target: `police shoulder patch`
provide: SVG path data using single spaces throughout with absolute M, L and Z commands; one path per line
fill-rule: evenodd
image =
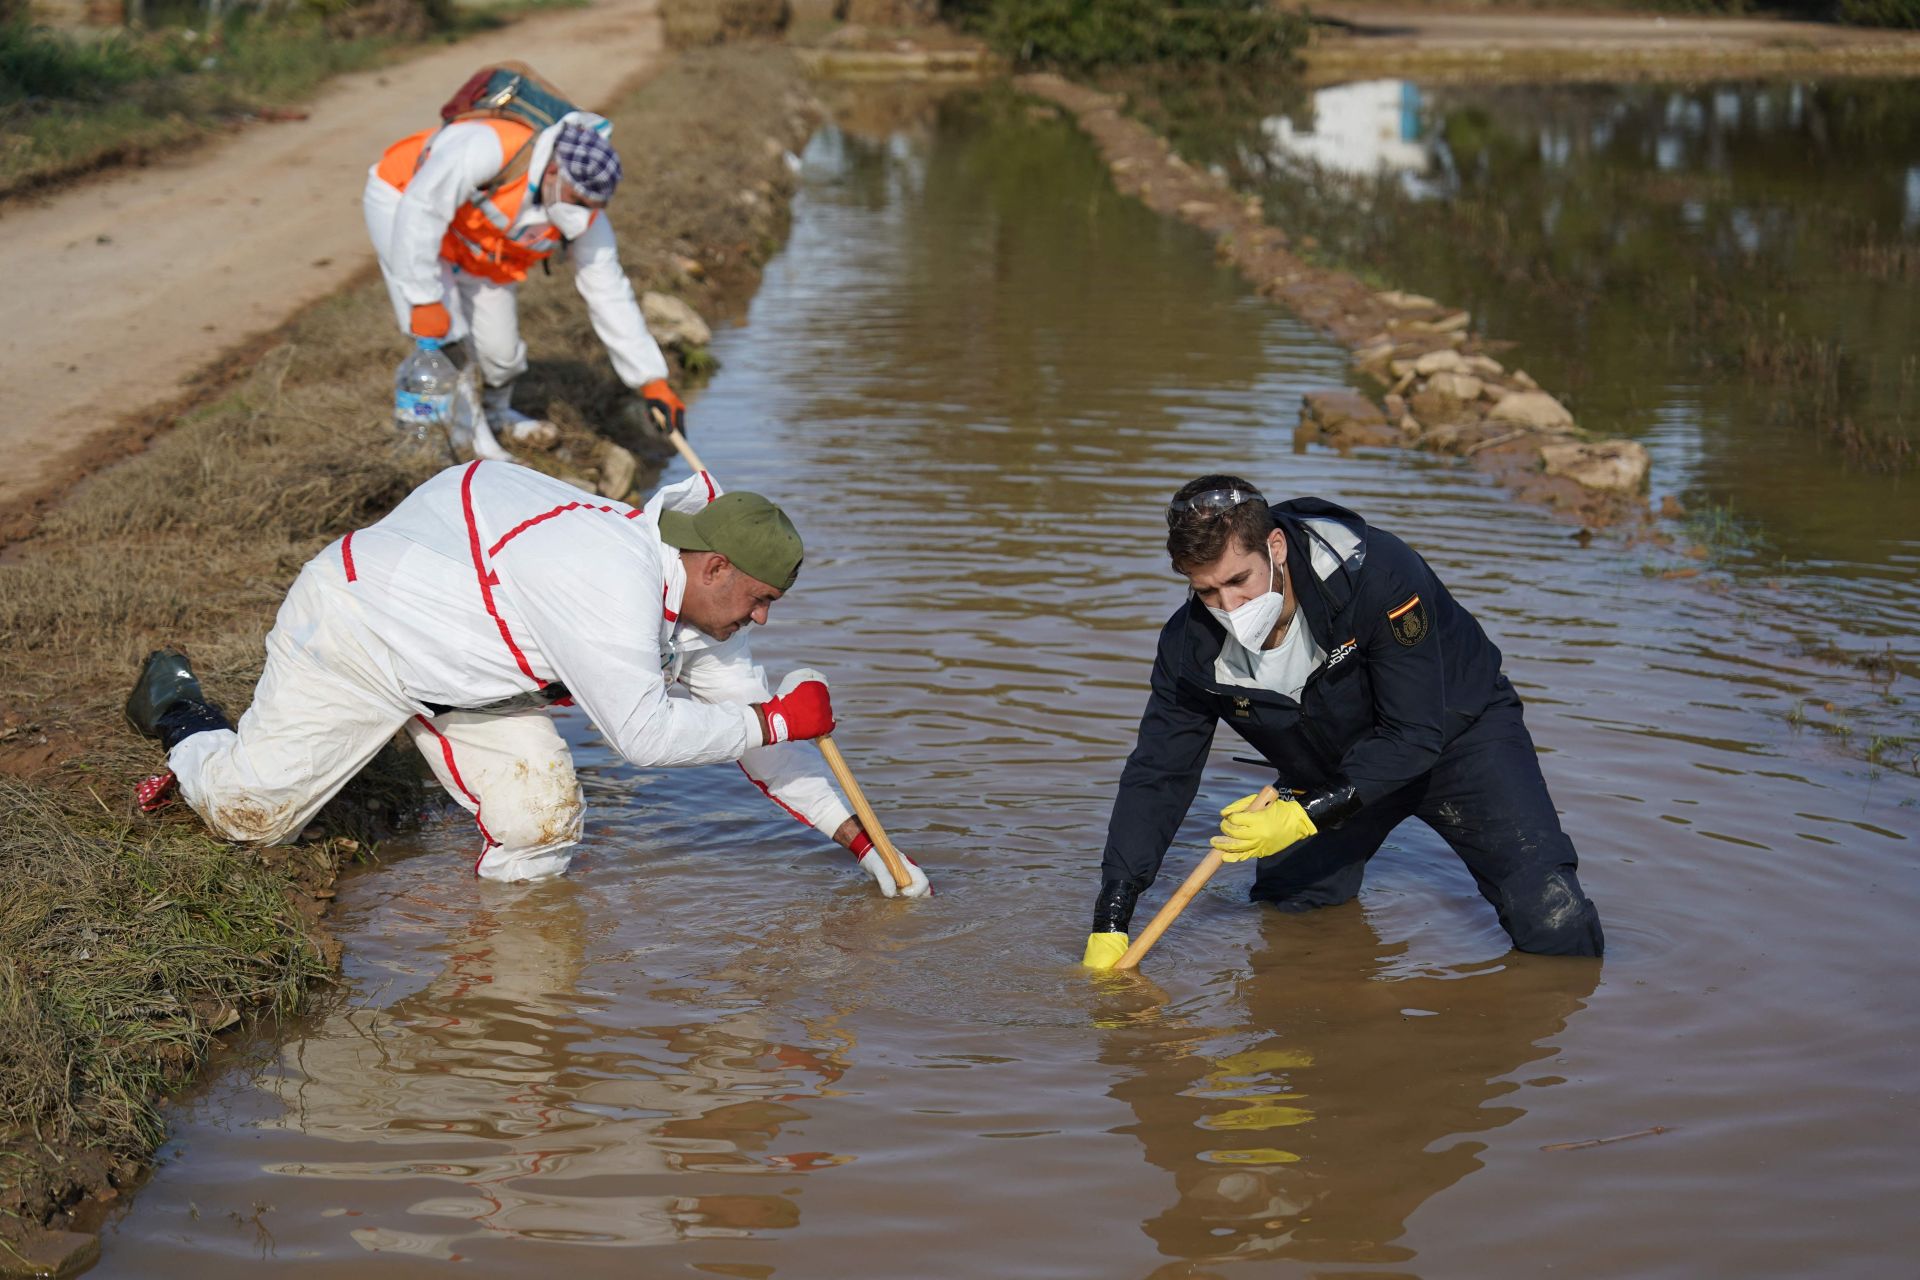
M 1396 641 L 1402 646 L 1413 647 L 1425 639 L 1431 628 L 1427 608 L 1419 595 L 1415 594 L 1387 613 L 1388 625 Z

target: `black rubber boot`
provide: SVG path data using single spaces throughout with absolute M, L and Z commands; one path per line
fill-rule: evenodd
M 222 712 L 207 701 L 184 653 L 164 648 L 150 653 L 124 707 L 129 724 L 144 736 L 158 739 L 169 752 L 178 742 L 195 733 L 232 727 Z

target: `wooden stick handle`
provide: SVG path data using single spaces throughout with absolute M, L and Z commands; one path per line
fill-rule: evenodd
M 873 842 L 899 889 L 905 890 L 912 884 L 912 878 L 904 860 L 887 835 L 851 771 L 844 757 L 830 735 L 823 735 L 816 740 L 831 770 L 848 797 L 864 829 Z
M 1223 859 L 1219 850 L 1210 848 L 1209 852 L 1128 948 L 1116 965 L 1115 969 L 1128 970 L 1135 968 L 1150 949 L 1222 865 Z M 1270 806 L 1279 799 L 1278 792 L 1272 787 L 1264 787 L 1249 807 L 1249 811 L 1256 811 Z
M 680 430 L 671 428 L 667 437 L 680 455 L 696 473 L 708 470 Z
M 1222 865 L 1222 857 L 1218 849 L 1210 849 L 1206 857 L 1196 867 L 1136 939 L 1132 942 L 1115 967 L 1124 970 L 1134 969 L 1148 951 Z

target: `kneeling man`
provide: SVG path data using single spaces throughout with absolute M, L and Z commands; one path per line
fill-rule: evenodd
M 545 707 L 577 704 L 623 757 L 641 768 L 735 762 L 779 806 L 851 850 L 889 898 L 896 884 L 814 753 L 791 744 L 832 732 L 830 691 L 816 672 L 795 672 L 771 695 L 748 647 L 747 633 L 795 583 L 804 553 L 799 535 L 781 509 L 755 493 L 724 494 L 705 472 L 660 491 L 641 509 L 598 499 L 525 467 L 480 461 L 446 470 L 418 488 L 380 522 L 335 541 L 304 567 L 280 608 L 252 704 L 235 729 L 206 699 L 183 655 L 168 649 L 151 654 L 126 706 L 130 722 L 166 747 L 170 772 L 142 785 L 141 803 L 151 808 L 174 786 L 216 835 L 253 844 L 291 840 L 403 725 L 447 792 L 474 816 L 483 844 L 473 870 L 493 880 L 530 880 L 563 872 L 580 837 L 583 802 L 569 751 Z M 926 876 L 915 867 L 907 897 L 928 892 Z
M 1518 950 L 1595 957 L 1604 946 L 1598 914 L 1578 883 L 1576 851 L 1560 826 L 1498 649 L 1415 551 L 1345 509 L 1312 497 L 1271 505 L 1243 478 L 1211 474 L 1184 485 L 1169 505 L 1167 546 L 1174 570 L 1187 576 L 1193 595 L 1162 629 L 1148 704 L 1114 804 L 1085 964 L 1110 968 L 1124 951 L 1135 900 L 1152 882 L 1196 791 L 1217 723 L 1226 722 L 1278 770 L 1281 802 L 1254 811 L 1251 795 L 1224 809 L 1221 833 L 1211 841 L 1228 861 L 1259 858 L 1251 898 L 1291 913 L 1346 902 L 1358 895 L 1367 861 L 1401 820 L 1416 816 L 1439 834 L 1465 863 Z

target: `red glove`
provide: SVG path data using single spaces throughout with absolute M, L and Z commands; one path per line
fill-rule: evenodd
M 758 705 L 766 745 L 788 741 L 807 740 L 830 734 L 835 726 L 828 687 L 817 672 L 803 669 L 789 674 L 782 683 L 776 697 Z
M 144 813 L 154 813 L 168 806 L 178 785 L 177 776 L 170 770 L 162 774 L 150 777 L 137 784 L 135 796 L 137 807 Z M 861 838 L 866 838 L 863 831 Z
M 670 429 L 685 433 L 685 405 L 665 379 L 655 379 L 643 385 L 639 392 L 645 403 L 650 418 L 664 436 Z
M 450 333 L 451 319 L 447 308 L 440 302 L 412 306 L 410 321 L 410 331 L 414 337 L 438 339 L 446 337 Z

